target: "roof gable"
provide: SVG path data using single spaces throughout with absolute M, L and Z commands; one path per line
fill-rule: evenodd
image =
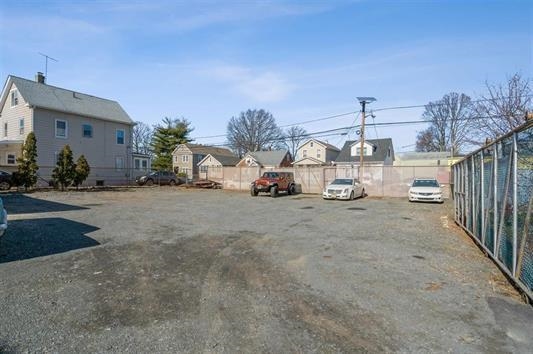
M 132 125 L 134 124 L 130 117 L 123 109 L 118 102 L 89 95 L 21 78 L 9 75 L 3 90 L 8 91 L 14 84 L 19 93 L 24 99 L 28 105 L 34 108 L 39 108 L 83 116 Z M 3 92 L 2 97 L 2 103 L 7 99 L 7 92 Z
M 391 154 L 391 159 L 394 160 L 394 151 L 392 141 L 392 139 L 388 138 L 382 139 L 365 139 L 365 143 L 372 145 L 374 150 L 371 156 L 364 155 L 364 161 L 369 162 L 382 162 L 386 160 L 388 156 L 390 148 Z M 351 155 L 351 147 L 356 144 L 360 143 L 360 141 L 346 141 L 340 153 L 335 161 L 338 162 L 359 162 L 359 156 L 356 157 Z
M 221 164 L 219 165 L 226 166 L 235 166 L 240 160 L 238 157 L 234 156 L 230 156 L 215 154 L 209 154 L 203 158 L 197 165 L 199 166 L 203 164 L 207 159 L 211 157 L 213 158 Z
M 184 150 L 190 152 L 188 153 L 206 155 L 210 154 L 214 155 L 235 156 L 230 149 L 205 145 L 189 143 L 180 144 L 174 149 L 173 154 L 178 152 L 179 149 Z
M 310 143 L 313 142 L 323 146 L 326 149 L 328 149 L 336 151 L 340 151 L 340 149 L 339 149 L 333 145 L 330 144 L 314 138 L 313 138 L 311 139 L 310 139 L 300 146 L 298 149 L 299 150 Z

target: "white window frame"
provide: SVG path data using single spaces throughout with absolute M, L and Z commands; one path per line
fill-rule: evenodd
M 15 153 L 13 152 L 6 152 L 6 165 L 16 165 L 17 162 L 16 161 L 17 158 Z M 10 162 L 10 156 L 13 156 L 13 162 Z
M 116 156 L 115 159 L 115 169 L 116 171 L 120 171 L 124 170 L 125 166 L 124 161 L 125 163 L 124 156 Z M 118 162 L 121 161 L 120 163 Z
M 4 137 L 7 137 L 8 135 L 8 124 L 6 121 L 4 124 Z
M 188 163 L 189 161 L 189 155 L 182 155 L 182 163 Z
M 148 160 L 146 159 L 141 159 L 141 169 L 143 170 L 147 170 L 148 168 Z
M 141 170 L 141 159 L 139 158 L 134 158 L 134 169 L 137 170 Z
M 125 145 L 126 136 L 125 134 L 125 130 L 123 129 L 116 129 L 115 137 L 115 141 L 116 145 Z M 118 140 L 118 133 L 119 131 L 123 133 L 123 135 L 122 139 L 123 139 L 122 143 L 119 143 Z
M 319 160 L 321 157 L 321 149 L 317 149 L 317 155 L 316 155 Z
M 92 125 L 87 123 L 83 123 L 82 126 L 82 137 L 85 138 L 93 138 L 93 127 Z M 90 128 L 90 136 L 86 136 L 85 133 L 85 126 L 91 127 Z
M 55 137 L 58 138 L 63 139 L 67 139 L 68 137 L 68 122 L 67 120 L 59 119 L 55 119 Z M 57 123 L 59 122 L 64 122 L 65 124 L 65 134 L 64 136 L 58 135 L 58 130 Z
M 15 89 L 10 91 L 10 95 L 11 107 L 15 107 L 18 106 L 18 100 L 19 102 L 18 94 L 18 90 Z
M 20 118 L 19 121 L 19 135 L 23 135 L 24 133 L 25 127 L 24 122 L 24 118 Z

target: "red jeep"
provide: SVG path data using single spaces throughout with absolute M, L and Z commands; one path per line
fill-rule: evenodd
M 295 194 L 295 187 L 293 173 L 289 172 L 276 172 L 270 171 L 268 172 L 264 172 L 263 176 L 255 180 L 251 185 L 251 196 L 257 196 L 259 192 L 265 192 L 270 193 L 271 197 L 277 197 L 280 191 L 284 192 L 286 191 L 288 195 Z

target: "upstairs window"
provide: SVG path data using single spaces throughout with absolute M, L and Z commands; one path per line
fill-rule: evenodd
M 317 155 L 316 155 L 319 160 L 321 157 L 321 150 L 319 149 L 317 149 Z
M 363 155 L 366 155 L 364 156 L 368 155 L 368 151 L 366 145 L 363 150 Z M 360 156 L 360 147 L 356 147 L 356 156 Z
M 83 124 L 82 127 L 82 136 L 85 138 L 92 138 L 93 136 L 93 130 L 92 125 L 88 124 Z
M 310 147 L 313 147 L 314 145 L 314 143 L 312 142 L 310 142 Z
M 11 107 L 17 106 L 18 104 L 18 92 L 17 90 L 13 90 L 12 92 L 11 90 Z
M 307 150 L 303 150 L 303 156 L 304 158 L 307 157 Z
M 125 131 L 122 129 L 117 129 L 116 132 L 116 144 L 120 145 L 124 145 L 125 141 Z
M 186 163 L 189 162 L 189 155 L 182 155 L 182 162 Z
M 22 135 L 24 134 L 24 120 L 22 117 L 19 121 L 19 134 Z
M 8 123 L 6 123 L 8 122 L 4 123 L 4 137 L 7 137 L 8 135 Z
M 63 120 L 60 120 L 56 119 L 55 122 L 55 137 L 58 138 L 67 138 L 68 136 L 68 128 L 67 121 Z

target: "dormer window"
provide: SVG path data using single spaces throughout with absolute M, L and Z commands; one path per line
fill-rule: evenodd
M 11 107 L 14 107 L 18 105 L 18 92 L 17 90 L 13 90 L 12 92 L 11 90 Z
M 310 142 L 310 147 L 313 147 L 314 145 L 314 143 L 312 142 Z
M 360 146 L 359 146 L 357 147 L 356 148 L 356 152 L 355 154 L 356 156 L 360 156 Z M 364 156 L 368 155 L 368 150 L 366 146 L 363 149 L 363 154 Z

